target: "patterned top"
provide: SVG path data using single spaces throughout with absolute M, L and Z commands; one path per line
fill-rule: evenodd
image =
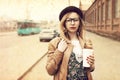
M 88 80 L 87 76 L 86 71 L 83 66 L 82 63 L 83 63 L 81 60 L 81 63 L 78 62 L 75 57 L 75 55 L 72 51 L 72 53 L 69 60 L 68 67 L 68 71 L 67 80 Z

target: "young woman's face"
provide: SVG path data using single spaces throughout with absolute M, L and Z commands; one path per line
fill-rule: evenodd
M 65 19 L 65 24 L 68 31 L 68 32 L 72 33 L 76 33 L 76 31 L 77 31 L 80 24 L 80 22 L 79 15 L 77 13 L 73 12 L 71 12 L 68 16 L 66 20 Z

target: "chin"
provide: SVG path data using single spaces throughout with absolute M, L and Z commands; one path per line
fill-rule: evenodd
M 72 31 L 74 30 L 68 32 L 72 33 L 76 33 L 76 31 Z

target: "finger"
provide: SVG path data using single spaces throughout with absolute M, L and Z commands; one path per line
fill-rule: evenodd
M 94 61 L 88 61 L 87 63 L 92 66 L 94 63 Z
M 60 40 L 63 41 L 64 41 L 64 39 Z
M 92 63 L 94 63 L 95 59 L 93 58 L 88 58 L 88 61 Z
M 90 62 L 87 63 L 91 66 L 95 63 Z
M 65 39 L 62 39 L 62 43 L 65 44 L 67 44 Z
M 89 55 L 91 56 L 87 57 L 88 58 L 94 60 L 94 55 Z
M 86 58 L 94 59 L 94 56 L 92 55 L 91 55 Z
M 93 58 L 87 58 L 88 63 L 94 64 L 95 59 Z
M 63 41 L 65 41 L 65 39 L 60 40 Z

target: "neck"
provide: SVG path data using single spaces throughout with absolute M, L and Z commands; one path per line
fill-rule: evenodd
M 70 37 L 71 40 L 75 40 L 78 39 L 76 33 L 69 33 Z

